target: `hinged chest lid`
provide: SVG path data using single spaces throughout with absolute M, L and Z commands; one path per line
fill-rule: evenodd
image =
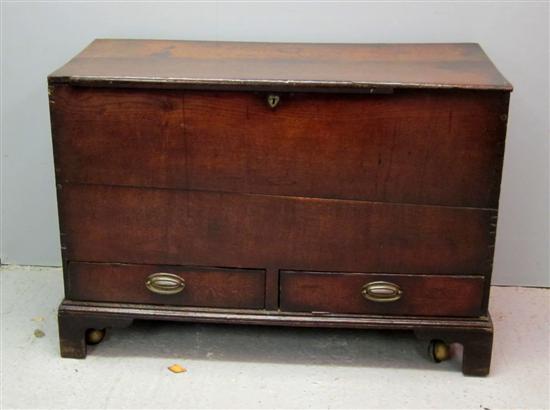
M 49 83 L 66 83 L 90 86 L 149 87 L 162 88 L 201 88 L 224 89 L 328 90 L 347 92 L 367 92 L 387 88 L 450 88 L 512 91 L 512 86 L 499 72 L 478 44 L 467 43 L 457 44 L 329 44 L 293 43 L 213 42 L 152 40 L 128 40 L 100 39 L 94 41 L 84 50 L 64 66 L 49 76 Z

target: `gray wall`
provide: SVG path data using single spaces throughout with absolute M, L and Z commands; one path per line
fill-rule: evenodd
M 548 4 L 544 2 L 469 2 L 304 3 L 109 3 L 94 2 L 84 3 L 4 3 L 2 17 L 2 199 L 1 259 L 3 263 L 60 265 L 60 257 L 46 87 L 46 76 L 97 37 L 272 41 L 341 42 L 479 42 L 516 89 L 512 95 L 508 139 L 506 150 L 497 241 L 494 282 L 500 284 L 549 286 L 548 259 L 548 220 L 549 212 L 548 189 L 549 125 Z

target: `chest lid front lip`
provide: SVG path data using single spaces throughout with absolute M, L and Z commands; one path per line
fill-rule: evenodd
M 285 43 L 106 39 L 97 39 L 79 54 L 48 77 L 49 83 L 65 83 L 88 86 L 223 89 L 258 89 L 357 92 L 396 88 L 449 88 L 512 91 L 512 86 L 499 72 L 477 43 L 429 44 L 341 44 Z

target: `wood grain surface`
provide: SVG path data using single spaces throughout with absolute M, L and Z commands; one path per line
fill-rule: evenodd
M 193 265 L 229 267 L 365 272 L 481 274 L 490 271 L 494 235 L 489 231 L 495 211 L 464 208 L 438 207 L 337 200 L 328 200 L 260 195 L 113 187 L 97 185 L 64 185 L 60 192 L 64 259 L 74 261 Z
M 56 149 L 58 182 L 85 183 L 266 194 L 489 208 L 497 209 L 505 138 L 508 95 L 502 92 L 405 90 L 389 95 L 283 94 L 276 109 L 269 108 L 264 93 L 99 89 L 65 86 L 57 86 L 51 97 L 53 107 L 54 145 Z
M 68 278 L 70 284 L 68 297 L 74 300 L 106 302 L 118 302 L 171 305 L 178 306 L 193 306 L 227 308 L 241 308 L 260 309 L 264 308 L 265 272 L 261 270 L 247 269 L 222 269 L 218 268 L 152 265 L 95 263 L 88 263 L 70 262 Z M 172 295 L 162 295 L 151 292 L 145 285 L 148 276 L 158 272 L 175 274 L 185 281 L 185 287 L 180 293 Z
M 282 271 L 280 275 L 280 307 L 282 311 L 319 312 L 362 314 L 390 314 L 440 316 L 479 316 L 481 312 L 481 301 L 483 293 L 484 278 L 476 276 L 409 275 L 367 274 L 357 273 L 310 272 Z M 391 302 L 379 302 L 368 300 L 361 294 L 362 286 L 374 281 L 385 281 L 399 286 L 402 292 L 401 299 Z
M 131 86 L 172 88 L 177 87 L 278 89 L 283 90 L 302 88 L 323 90 L 371 92 L 378 87 L 386 88 L 403 87 L 491 89 L 511 91 L 512 87 L 498 71 L 478 44 L 469 43 L 455 44 L 327 44 L 218 42 L 147 40 L 99 39 L 91 43 L 86 49 L 64 66 L 50 75 L 50 83 L 66 82 L 75 84 Z
M 85 357 L 87 330 L 129 325 L 134 319 L 142 319 L 305 326 L 412 329 L 423 339 L 464 344 L 464 374 L 487 375 L 490 363 L 493 330 L 487 312 L 495 237 L 510 86 L 477 44 L 320 44 L 256 43 L 98 39 L 48 79 L 66 299 L 59 309 L 60 346 L 63 357 Z M 157 295 L 144 285 L 150 274 L 159 272 L 174 274 L 185 281 L 185 290 L 175 295 Z M 391 282 L 403 290 L 400 299 L 383 303 L 368 300 L 360 293 L 363 285 L 375 281 Z

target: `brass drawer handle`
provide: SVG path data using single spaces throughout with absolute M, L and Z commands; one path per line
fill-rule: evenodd
M 391 302 L 396 301 L 400 299 L 403 293 L 399 286 L 393 283 L 382 281 L 376 281 L 365 284 L 362 288 L 361 292 L 363 297 L 371 301 L 378 302 Z
M 148 276 L 145 285 L 151 292 L 159 294 L 170 295 L 176 294 L 182 291 L 185 287 L 185 281 L 180 277 L 174 274 L 168 273 L 158 272 L 160 273 L 155 273 Z

